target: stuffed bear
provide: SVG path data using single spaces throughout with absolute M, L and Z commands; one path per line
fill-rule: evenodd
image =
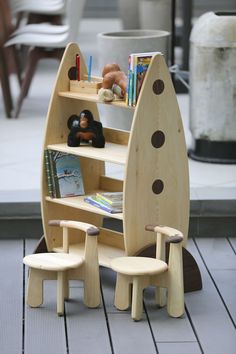
M 102 124 L 99 122 L 94 120 L 92 113 L 88 110 L 83 110 L 79 116 L 75 115 L 70 116 L 68 120 L 67 125 L 70 131 L 68 136 L 67 145 L 73 147 L 79 147 L 81 142 L 85 142 L 87 143 L 91 141 L 93 147 L 99 148 L 103 148 L 105 145 L 105 137 L 104 139 Z
M 127 82 L 127 77 L 124 72 L 120 69 L 119 65 L 115 63 L 111 63 L 113 64 L 106 64 L 103 69 L 102 76 L 103 76 L 102 87 L 99 91 L 98 93 L 99 97 L 100 100 L 105 101 L 112 101 L 114 97 L 114 92 L 119 98 L 124 98 L 125 94 L 126 94 Z

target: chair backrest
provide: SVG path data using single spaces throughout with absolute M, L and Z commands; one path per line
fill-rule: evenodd
M 65 21 L 68 26 L 69 26 L 69 31 L 67 41 L 70 42 L 77 42 L 77 38 L 79 29 L 79 24 L 83 14 L 84 7 L 86 0 L 67 0 L 66 17 Z

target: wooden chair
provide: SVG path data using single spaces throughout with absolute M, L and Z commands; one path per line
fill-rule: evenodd
M 97 248 L 97 237 L 100 231 L 91 224 L 75 221 L 69 221 L 51 220 L 49 223 L 50 226 L 58 226 L 63 228 L 63 253 L 41 253 L 29 255 L 24 257 L 23 261 L 29 268 L 29 274 L 27 292 L 27 304 L 32 307 L 39 307 L 43 302 L 43 280 L 57 279 L 57 311 L 58 315 L 64 315 L 64 299 L 69 298 L 69 288 L 68 283 L 69 279 L 84 280 L 84 304 L 88 307 L 94 308 L 100 305 L 100 285 L 99 270 Z M 80 256 L 70 253 L 69 238 L 68 228 L 80 230 L 85 232 L 85 247 L 84 256 Z
M 11 15 L 10 8 L 8 2 L 4 0 L 0 0 L 0 80 L 2 88 L 3 98 L 6 117 L 11 118 L 13 107 L 13 102 L 10 85 L 9 77 L 11 70 L 12 65 L 17 74 L 19 83 L 21 84 L 21 76 L 20 67 L 17 55 L 14 47 L 10 51 L 3 47 L 14 29 L 11 20 Z
M 114 303 L 117 309 L 122 310 L 126 310 L 130 306 L 131 292 L 131 284 L 132 286 L 132 299 L 131 316 L 133 320 L 137 321 L 141 319 L 143 308 L 143 289 L 151 285 L 156 286 L 156 301 L 158 305 L 163 306 L 166 304 L 166 288 L 168 289 L 167 304 L 167 311 L 171 317 L 179 317 L 183 315 L 184 311 L 184 295 L 183 276 L 182 245 L 183 237 L 182 233 L 175 229 L 164 226 L 157 226 L 147 225 L 145 230 L 156 232 L 156 258 L 142 257 L 122 257 L 116 258 L 111 261 L 111 268 L 117 272 L 117 279 L 115 293 L 115 299 Z M 170 243 L 168 262 L 165 262 L 165 241 Z
M 65 25 L 55 26 L 38 24 L 38 28 L 37 30 L 37 23 L 30 27 L 25 28 L 23 27 L 13 32 L 10 38 L 5 45 L 8 46 L 26 46 L 29 48 L 24 72 L 24 76 L 19 96 L 17 100 L 14 116 L 18 117 L 24 99 L 27 95 L 39 60 L 46 58 L 51 58 L 61 60 L 66 45 L 70 42 L 75 42 L 77 39 L 80 19 L 82 18 L 83 10 L 85 4 L 85 0 L 67 0 L 67 3 L 65 13 Z

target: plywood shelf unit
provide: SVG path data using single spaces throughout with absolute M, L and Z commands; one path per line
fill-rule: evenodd
M 80 156 L 81 166 L 85 190 L 85 194 L 90 194 L 94 191 L 102 190 L 113 191 L 124 191 L 124 202 L 123 213 L 117 214 L 109 214 L 84 202 L 83 196 L 71 198 L 53 199 L 48 196 L 47 180 L 43 160 L 42 164 L 42 196 L 41 203 L 43 226 L 47 250 L 61 251 L 61 236 L 56 229 L 48 226 L 48 219 L 69 219 L 88 222 L 102 228 L 104 217 L 117 219 L 122 221 L 123 233 L 101 228 L 99 239 L 99 263 L 108 266 L 111 259 L 119 255 L 132 255 L 137 254 L 155 242 L 155 235 L 145 230 L 145 224 L 165 224 L 180 230 L 184 235 L 186 244 L 188 232 L 189 210 L 189 197 L 188 164 L 184 133 L 175 93 L 167 66 L 162 55 L 158 54 L 153 57 L 144 81 L 136 108 L 129 108 L 124 101 L 113 101 L 114 109 L 119 106 L 133 111 L 133 120 L 130 132 L 104 127 L 104 133 L 106 140 L 106 145 L 104 149 L 97 149 L 90 146 L 83 146 L 76 148 L 69 148 L 66 143 L 68 134 L 67 121 L 70 115 L 79 113 L 86 108 L 91 111 L 96 119 L 100 120 L 97 104 L 100 104 L 96 95 L 88 94 L 80 94 L 69 91 L 69 84 L 68 71 L 74 65 L 76 54 L 80 54 L 81 60 L 81 75 L 87 75 L 87 70 L 83 57 L 77 44 L 71 43 L 67 47 L 63 56 L 57 76 L 48 111 L 43 147 Z M 106 176 L 105 161 L 124 166 L 124 180 L 120 180 Z M 83 235 L 71 232 L 70 237 L 73 252 L 79 253 L 83 246 Z
M 128 109 L 134 110 L 134 107 L 130 106 L 127 106 L 127 105 L 124 100 L 115 100 L 112 102 L 108 103 L 99 101 L 98 96 L 97 94 L 90 94 L 78 93 L 69 91 L 65 91 L 63 92 L 59 92 L 58 95 L 62 97 L 80 100 L 83 100 L 97 103 L 102 104 L 107 104 L 118 107 Z

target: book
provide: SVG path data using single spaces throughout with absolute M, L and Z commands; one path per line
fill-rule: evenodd
M 46 150 L 44 150 L 44 156 L 45 168 L 47 180 L 48 189 L 48 193 L 50 197 L 54 197 L 53 187 L 52 182 L 52 177 L 50 164 L 49 157 L 49 152 L 46 148 Z
M 84 186 L 83 181 L 80 164 L 80 160 L 78 156 L 52 150 L 48 150 L 49 162 L 49 172 L 51 177 L 52 187 L 52 196 L 57 198 L 61 198 L 82 195 L 84 195 Z
M 128 80 L 126 96 L 126 104 L 130 106 L 132 105 L 132 101 L 133 87 L 133 80 L 134 76 L 133 67 L 133 54 L 130 54 L 128 58 Z
M 113 207 L 122 207 L 123 203 L 123 192 L 97 192 L 96 195 L 97 199 L 100 200 L 105 203 Z
M 129 59 L 129 68 L 128 73 L 129 77 L 128 88 L 128 95 L 127 104 L 130 106 L 135 106 L 146 74 L 149 65 L 153 56 L 161 52 L 144 52 L 142 53 L 134 53 L 130 54 Z
M 110 205 L 104 203 L 95 196 L 97 195 L 89 195 L 91 196 L 86 196 L 84 199 L 84 201 L 107 212 L 110 213 L 120 213 L 122 212 L 122 208 L 120 207 L 113 207 Z

